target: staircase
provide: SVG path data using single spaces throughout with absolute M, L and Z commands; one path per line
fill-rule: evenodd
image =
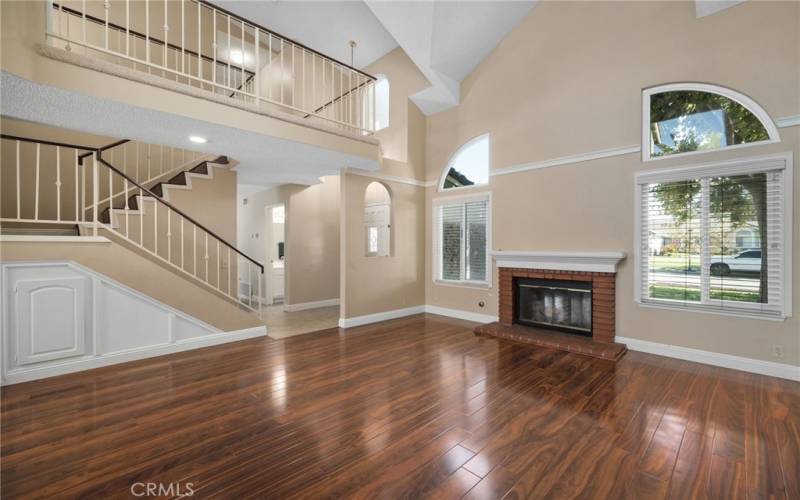
M 192 179 L 214 179 L 214 169 L 228 170 L 234 163 L 225 156 L 207 156 L 183 150 L 122 141 L 100 148 L 2 135 L 3 202 L 0 220 L 5 234 L 11 226 L 17 235 L 28 232 L 42 235 L 49 231 L 60 236 L 73 235 L 75 226 L 83 237 L 104 236 L 157 263 L 163 268 L 244 309 L 260 314 L 263 265 L 239 250 L 230 242 L 169 199 L 171 189 L 192 189 Z M 235 194 L 231 202 L 235 210 Z
M 226 156 L 219 156 L 214 159 L 201 161 L 196 165 L 186 170 L 182 170 L 172 177 L 165 181 L 160 181 L 153 184 L 148 188 L 150 191 L 145 193 L 144 197 L 152 197 L 154 194 L 163 199 L 166 197 L 164 188 L 172 186 L 186 186 L 191 187 L 191 178 L 214 178 L 210 167 L 217 166 L 227 166 L 230 162 Z M 107 207 L 101 212 L 100 217 L 101 222 L 107 224 L 111 223 L 111 212 L 118 211 L 138 211 L 140 203 L 139 201 L 140 195 L 137 193 L 128 197 L 126 202 L 116 204 L 113 208 Z

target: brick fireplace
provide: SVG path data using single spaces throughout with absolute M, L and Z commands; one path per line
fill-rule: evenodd
M 506 325 L 517 324 L 515 310 L 517 303 L 514 284 L 514 280 L 529 279 L 569 282 L 584 282 L 591 285 L 591 339 L 600 342 L 613 342 L 615 335 L 615 292 L 616 272 L 567 271 L 519 268 L 504 268 L 499 268 L 499 309 L 498 313 L 499 323 Z
M 624 353 L 627 347 L 615 342 L 616 264 L 625 257 L 623 253 L 531 252 L 498 252 L 493 253 L 498 271 L 498 322 L 476 328 L 476 334 L 493 336 L 617 361 Z

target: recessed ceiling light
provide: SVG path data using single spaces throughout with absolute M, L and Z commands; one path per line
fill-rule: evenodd
M 207 139 L 203 137 L 197 136 L 189 136 L 189 140 L 194 143 L 203 144 L 207 142 Z
M 244 61 L 244 56 L 241 50 L 233 49 L 229 51 L 229 57 L 230 59 L 233 63 L 241 65 Z

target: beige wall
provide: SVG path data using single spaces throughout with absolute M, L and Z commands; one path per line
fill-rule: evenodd
M 636 2 L 632 3 L 542 2 L 479 66 L 462 84 L 462 105 L 429 118 L 427 134 L 427 180 L 437 180 L 451 155 L 467 140 L 482 133 L 491 133 L 491 169 L 641 143 L 641 89 L 663 83 L 685 81 L 707 82 L 733 88 L 757 100 L 773 118 L 800 114 L 800 4 L 789 2 L 750 2 L 703 19 L 695 19 L 694 2 Z M 782 322 L 643 308 L 634 302 L 633 284 L 634 214 L 634 175 L 636 171 L 786 151 L 800 157 L 800 130 L 795 127 L 780 129 L 782 143 L 644 164 L 636 154 L 493 177 L 488 188 L 492 191 L 493 248 L 509 250 L 624 251 L 630 257 L 619 267 L 617 290 L 617 335 L 621 336 L 791 364 L 800 364 L 800 218 L 796 208 L 800 199 L 800 175 L 794 175 L 794 317 Z M 497 314 L 496 286 L 489 290 L 438 286 L 431 282 L 430 208 L 427 221 L 427 302 L 431 304 L 476 312 Z M 772 345 L 783 345 L 784 358 L 771 357 Z M 428 202 L 440 193 L 429 187 Z M 477 305 L 479 300 L 488 301 L 483 311 Z
M 385 185 L 379 181 L 373 181 L 368 184 L 365 190 L 365 205 L 384 204 L 391 201 L 391 196 L 386 185 Z
M 286 220 L 285 231 L 286 243 L 285 300 L 287 304 L 297 304 L 339 298 L 339 253 L 340 181 L 338 176 L 323 177 L 320 184 L 309 186 L 289 186 L 286 207 Z
M 422 229 L 423 225 L 424 190 L 416 186 L 398 183 L 386 183 L 390 190 L 392 218 L 390 256 L 370 257 L 365 256 L 364 195 L 368 186 L 374 179 L 358 175 L 348 174 L 343 177 L 343 216 L 346 222 L 343 231 L 345 253 L 344 268 L 342 317 L 347 318 L 404 308 L 424 304 L 424 254 Z
M 343 219 L 341 224 L 342 268 L 340 317 L 349 318 L 425 304 L 424 269 L 424 211 L 425 203 L 424 186 L 346 173 L 342 176 L 341 207 Z M 426 118 L 407 97 L 430 85 L 404 52 L 399 47 L 365 69 L 369 74 L 387 76 L 390 84 L 390 114 L 388 127 L 375 134 L 380 139 L 383 157 L 379 174 L 421 181 L 425 173 L 425 152 Z M 364 217 L 365 196 L 368 185 L 379 179 L 389 190 L 391 197 L 391 255 L 382 257 L 366 257 Z
M 323 177 L 321 183 L 310 186 L 287 185 L 239 198 L 238 242 L 241 248 L 260 262 L 266 262 L 266 252 L 263 234 L 265 230 L 265 206 L 284 204 L 286 217 L 284 229 L 285 247 L 285 303 L 291 305 L 339 298 L 339 261 L 340 257 L 339 230 L 339 176 Z M 248 204 L 242 207 L 241 198 L 248 198 Z M 258 238 L 252 237 L 256 233 L 260 234 Z
M 231 244 L 236 245 L 237 233 L 236 229 L 237 179 L 237 171 L 211 167 L 214 178 L 192 178 L 192 189 L 167 188 L 169 202 Z
M 379 131 L 374 135 L 380 140 L 383 159 L 381 173 L 419 179 L 424 178 L 425 146 L 425 115 L 407 98 L 430 85 L 401 48 L 397 48 L 365 68 L 366 72 L 375 76 L 384 75 L 390 83 L 389 126 Z

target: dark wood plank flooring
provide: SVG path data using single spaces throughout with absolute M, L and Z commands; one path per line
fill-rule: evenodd
M 281 340 L 257 339 L 8 387 L 2 393 L 2 498 L 127 498 L 134 483 L 158 483 L 175 488 L 161 493 L 193 492 L 198 498 L 579 498 L 800 498 L 800 384 L 630 351 L 617 363 L 472 334 L 473 323 L 423 315 L 343 331 L 335 329 Z

